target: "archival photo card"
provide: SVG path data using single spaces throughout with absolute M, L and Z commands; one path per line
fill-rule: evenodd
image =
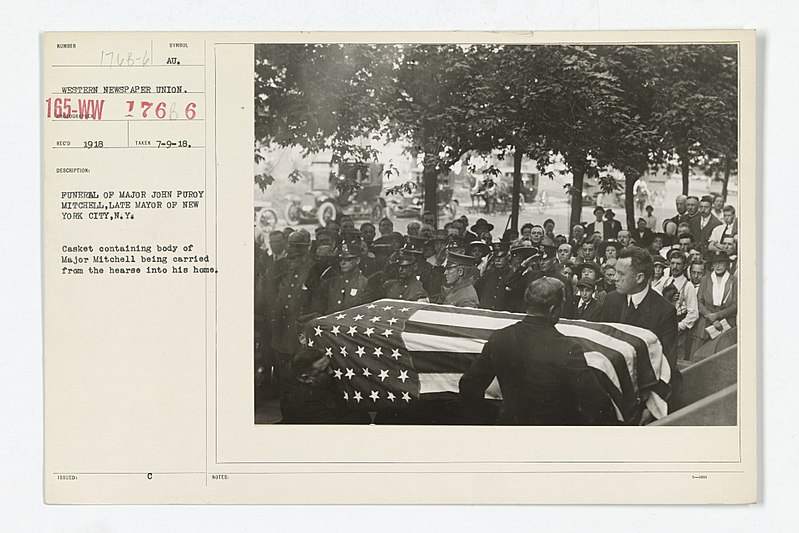
M 693 31 L 689 32 L 407 33 L 47 33 L 44 58 L 45 497 L 51 503 L 745 503 L 756 501 L 755 130 L 754 31 Z

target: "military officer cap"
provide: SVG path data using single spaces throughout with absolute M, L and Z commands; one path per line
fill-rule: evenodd
M 539 254 L 539 249 L 531 244 L 529 241 L 523 240 L 522 241 L 518 241 L 511 245 L 510 250 L 511 255 L 525 259 L 535 255 Z
M 337 255 L 338 259 L 352 258 L 356 258 L 361 256 L 362 250 L 357 246 L 353 245 L 349 243 L 343 243 L 340 248 Z
M 506 241 L 499 241 L 497 242 L 493 242 L 491 246 L 495 257 L 503 257 L 509 254 L 510 247 L 510 243 Z
M 422 257 L 422 252 L 409 249 L 404 249 L 400 251 L 398 262 L 398 266 L 405 266 L 414 264 L 419 261 Z
M 433 238 L 432 241 L 447 242 L 448 240 L 448 234 L 446 230 L 442 229 L 437 229 Z
M 467 250 L 473 255 L 476 250 L 481 249 L 484 255 L 489 253 L 491 249 L 488 244 L 481 240 L 475 240 L 468 243 Z
M 453 251 L 448 251 L 446 261 L 444 265 L 445 268 L 457 267 L 464 266 L 470 266 L 468 267 L 475 266 L 475 259 L 473 256 Z
M 372 245 L 371 249 L 373 253 L 377 256 L 378 255 L 390 255 L 394 251 L 392 246 L 387 243 L 377 243 Z
M 406 250 L 413 251 L 422 252 L 425 246 L 429 241 L 429 239 L 419 236 L 408 236 L 404 249 Z
M 543 259 L 548 259 L 552 258 L 556 256 L 557 248 L 549 244 L 542 244 L 540 247 L 540 251 Z
M 288 255 L 299 255 L 307 252 L 310 245 L 310 236 L 307 232 L 295 231 L 289 235 L 288 240 Z

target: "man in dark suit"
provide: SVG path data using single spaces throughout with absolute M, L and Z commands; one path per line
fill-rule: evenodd
M 617 239 L 619 233 L 622 229 L 621 223 L 615 219 L 615 214 L 611 209 L 605 210 L 598 205 L 594 210 L 594 215 L 596 216 L 596 220 L 587 226 L 586 230 L 587 236 L 591 237 L 596 232 L 601 232 L 602 240 Z M 604 220 L 601 219 L 604 214 Z
M 604 425 L 615 424 L 616 420 L 610 398 L 600 385 L 592 369 L 587 366 L 582 348 L 573 340 L 561 334 L 555 327 L 560 315 L 564 298 L 564 283 L 550 277 L 543 277 L 527 285 L 524 298 L 528 306 L 528 314 L 522 321 L 492 333 L 479 357 L 460 380 L 460 397 L 465 420 L 470 423 L 490 423 L 487 406 L 483 395 L 496 375 L 502 394 L 502 406 L 497 420 L 497 424 L 526 425 Z
M 600 321 L 622 323 L 644 328 L 653 332 L 660 341 L 664 355 L 668 361 L 671 369 L 670 392 L 662 391 L 661 396 L 668 401 L 670 413 L 680 407 L 682 378 L 676 365 L 677 353 L 678 324 L 676 310 L 666 299 L 651 288 L 650 284 L 654 274 L 654 267 L 652 258 L 646 250 L 638 247 L 631 246 L 622 250 L 615 265 L 616 273 L 616 290 L 607 294 L 603 302 Z M 644 412 L 641 423 L 646 422 L 651 414 Z
M 701 250 L 703 255 L 707 252 L 710 239 L 714 228 L 723 224 L 723 222 L 719 221 L 716 217 L 712 215 L 712 209 L 713 199 L 709 196 L 704 196 L 700 201 L 697 216 L 691 219 L 691 232 L 701 246 Z

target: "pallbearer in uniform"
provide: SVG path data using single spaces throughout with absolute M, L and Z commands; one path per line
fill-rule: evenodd
M 385 298 L 397 299 L 409 301 L 428 301 L 428 295 L 421 283 L 417 278 L 416 274 L 418 266 L 422 260 L 422 253 L 411 249 L 401 250 L 398 262 L 398 279 L 389 280 L 383 284 L 383 293 Z
M 509 291 L 506 290 L 506 285 L 512 271 L 509 262 L 510 258 L 509 254 L 510 246 L 510 242 L 496 242 L 491 245 L 493 249 L 491 262 L 487 268 L 485 273 L 475 284 L 475 288 L 478 294 L 480 302 L 480 307 L 493 310 L 508 310 Z
M 458 306 L 461 307 L 479 307 L 479 299 L 472 283 L 472 279 L 469 275 L 470 271 L 475 265 L 475 259 L 471 256 L 449 250 L 444 267 L 444 272 L 445 282 L 441 289 L 441 291 L 434 303 Z
M 320 283 L 319 288 L 314 297 L 313 311 L 321 315 L 325 315 L 368 302 L 370 298 L 367 279 L 360 271 L 359 266 L 362 250 L 358 247 L 343 242 L 337 256 L 341 274 L 328 280 L 324 280 Z
M 272 338 L 272 347 L 275 352 L 277 367 L 282 368 L 300 348 L 298 319 L 308 312 L 312 294 L 307 285 L 312 265 L 309 255 L 310 237 L 307 233 L 297 231 L 288 236 L 288 252 L 286 257 L 277 261 L 273 267 L 274 275 L 270 277 L 269 290 L 270 294 L 269 321 Z

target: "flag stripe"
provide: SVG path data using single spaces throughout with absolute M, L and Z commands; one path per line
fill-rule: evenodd
M 611 335 L 585 327 L 571 325 L 559 324 L 555 327 L 566 336 L 584 338 L 592 341 L 623 354 L 632 383 L 637 383 L 637 374 L 635 362 L 635 358 L 636 354 L 634 348 L 629 344 L 617 339 Z
M 487 328 L 464 327 L 458 324 L 449 324 L 447 325 L 441 324 L 419 323 L 410 321 L 405 324 L 404 334 L 411 334 L 434 335 L 441 337 L 448 337 L 470 339 L 476 339 L 486 341 L 495 330 Z M 519 323 L 516 321 L 509 324 Z
M 650 331 L 642 328 L 620 324 L 609 324 L 584 322 L 584 327 L 601 332 L 630 345 L 635 351 L 636 364 L 632 367 L 638 370 L 634 380 L 642 390 L 647 390 L 657 383 L 659 373 L 653 368 L 650 351 L 655 346 L 660 346 L 656 335 Z
M 671 368 L 663 352 L 661 343 L 655 334 L 649 330 L 634 326 L 623 324 L 614 324 L 614 326 L 620 330 L 629 334 L 644 337 L 649 337 L 648 348 L 641 357 L 642 361 L 639 361 L 639 365 L 643 363 L 643 358 L 648 358 L 649 364 L 653 369 L 656 382 L 658 377 L 665 384 L 670 383 L 671 377 Z
M 480 353 L 486 341 L 481 339 L 448 337 L 443 337 L 439 335 L 431 335 L 402 332 L 402 338 L 408 351 L 414 352 L 437 351 L 459 353 Z
M 427 372 L 464 372 L 469 369 L 473 362 L 478 356 L 477 354 L 470 354 L 436 351 L 428 351 L 424 352 L 414 352 L 412 355 L 412 363 L 415 370 L 420 373 Z
M 618 388 L 622 395 L 629 396 L 631 402 L 636 402 L 638 387 L 631 379 L 627 365 L 626 359 L 623 354 L 606 346 L 588 339 L 575 337 L 576 342 L 583 348 L 584 352 L 598 352 L 607 359 L 617 378 L 614 383 Z
M 420 390 L 420 394 L 438 393 L 445 392 L 459 393 L 459 383 L 462 373 L 419 373 Z M 485 398 L 498 400 L 502 398 L 501 393 L 497 379 L 494 378 L 485 393 Z
M 601 387 L 608 393 L 618 421 L 623 422 L 630 419 L 630 416 L 635 412 L 635 404 L 625 404 L 622 396 L 611 381 L 611 378 L 601 370 L 595 369 L 594 375 L 596 376 Z M 622 405 L 626 407 L 626 413 L 623 413 L 619 406 Z
M 446 312 L 427 310 L 420 310 L 412 315 L 406 322 L 406 332 L 411 327 L 420 327 L 424 325 L 431 326 L 443 326 L 450 327 L 456 325 L 464 329 L 471 329 L 487 331 L 494 331 L 508 326 L 518 322 L 523 318 L 523 315 L 512 315 L 509 317 L 495 317 L 465 314 L 458 314 Z

